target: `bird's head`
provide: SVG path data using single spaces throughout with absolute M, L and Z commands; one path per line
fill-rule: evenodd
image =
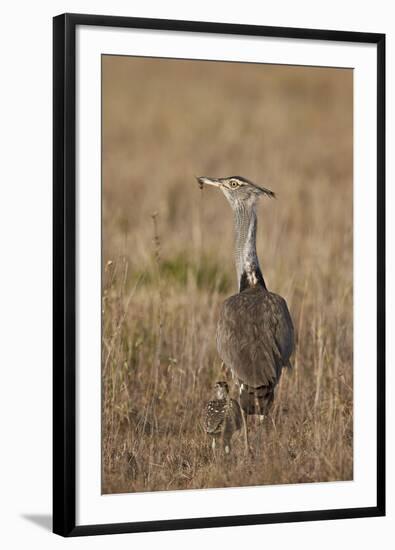
M 218 399 L 224 399 L 228 396 L 229 392 L 229 388 L 227 382 L 225 381 L 217 381 L 215 384 L 214 388 L 216 395 Z
M 265 195 L 271 198 L 275 197 L 275 193 L 268 189 L 259 186 L 244 177 L 238 176 L 232 176 L 220 178 L 214 178 L 203 176 L 196 178 L 201 188 L 205 185 L 210 185 L 216 187 L 221 190 L 231 205 L 233 209 L 235 209 L 242 204 L 245 206 L 254 206 L 259 197 Z

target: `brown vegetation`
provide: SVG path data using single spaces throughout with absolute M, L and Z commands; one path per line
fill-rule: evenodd
M 350 70 L 103 57 L 103 334 L 102 357 L 102 491 L 106 493 L 325 481 L 353 479 L 352 279 L 352 74 Z M 235 436 L 232 456 L 215 458 L 201 424 L 201 411 L 215 381 L 223 378 L 215 344 L 216 319 L 220 303 L 236 290 L 233 250 L 232 213 L 224 197 L 213 189 L 199 190 L 193 175 L 219 176 L 240 174 L 277 192 L 277 201 L 262 200 L 259 208 L 258 251 L 268 287 L 286 298 L 298 333 L 292 371 L 284 371 L 271 416 L 262 426 L 249 419 L 254 456 L 244 458 L 242 436 Z

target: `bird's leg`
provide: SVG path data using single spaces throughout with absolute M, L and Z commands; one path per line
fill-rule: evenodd
M 254 398 L 255 404 L 255 412 L 257 416 L 256 426 L 257 425 L 261 425 L 264 421 L 266 417 L 265 410 L 263 407 L 263 405 L 260 401 L 260 396 L 255 394 Z
M 242 418 L 243 424 L 244 437 L 245 443 L 245 453 L 247 456 L 250 452 L 249 441 L 248 436 L 247 419 L 247 415 L 241 407 Z
M 243 389 L 243 384 L 239 382 L 239 393 L 238 400 L 242 418 L 244 436 L 245 448 L 245 454 L 246 456 L 250 454 L 251 450 L 249 444 L 248 432 L 247 423 L 247 415 L 244 410 L 242 406 L 241 400 L 241 396 Z
M 212 449 L 214 457 L 215 459 L 216 457 L 216 439 L 217 438 L 213 437 L 212 442 Z
M 259 398 L 258 396 L 255 396 L 255 408 L 256 412 L 258 415 L 258 425 L 262 424 L 264 422 L 265 416 L 266 415 L 262 414 L 262 409 L 260 405 Z

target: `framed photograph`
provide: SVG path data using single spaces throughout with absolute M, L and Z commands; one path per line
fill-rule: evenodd
M 53 526 L 56 534 L 71 536 L 379 516 L 385 512 L 385 38 L 382 34 L 71 14 L 54 17 L 54 159 L 54 279 L 54 413 Z

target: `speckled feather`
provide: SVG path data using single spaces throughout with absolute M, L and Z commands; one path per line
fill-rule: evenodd
M 204 428 L 209 435 L 216 436 L 223 434 L 232 436 L 231 435 L 236 431 L 240 429 L 242 424 L 241 413 L 239 405 L 234 399 L 216 399 L 208 402 L 205 409 Z

